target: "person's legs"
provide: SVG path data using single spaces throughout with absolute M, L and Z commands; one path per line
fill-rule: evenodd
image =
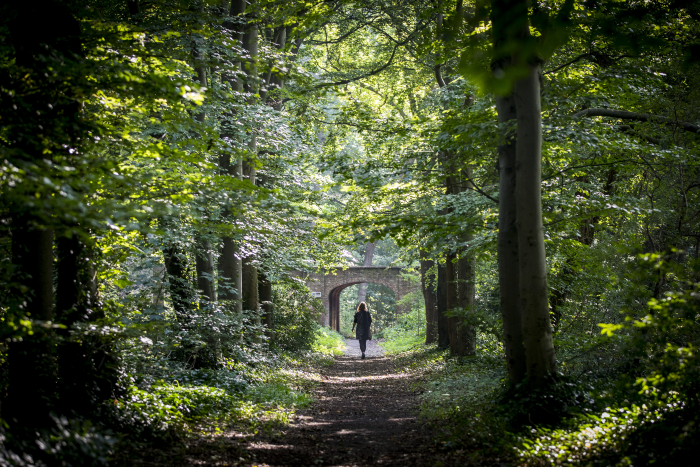
M 365 355 L 364 354 L 366 350 L 366 340 L 359 340 L 360 349 L 363 355 Z

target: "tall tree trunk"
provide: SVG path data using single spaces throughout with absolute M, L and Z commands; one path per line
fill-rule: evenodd
M 456 313 L 459 306 L 458 291 L 457 264 L 456 265 L 457 256 L 454 252 L 450 252 L 446 256 L 445 272 L 446 300 L 446 306 L 449 315 Z M 453 355 L 459 355 L 457 352 L 462 345 L 458 331 L 459 330 L 460 318 L 453 316 L 449 316 L 446 321 L 448 330 L 450 353 Z
M 208 241 L 203 238 L 199 237 L 196 241 L 195 261 L 197 288 L 201 296 L 208 302 L 212 302 L 216 300 L 214 284 L 214 260 L 211 245 Z M 194 67 L 197 74 L 197 78 L 201 86 L 207 87 L 207 75 L 205 65 L 203 62 L 203 53 L 200 46 L 195 43 L 193 49 L 193 55 L 195 62 Z M 206 116 L 205 112 L 202 110 L 197 113 L 195 119 L 200 123 L 204 123 Z M 203 12 L 204 4 L 199 5 L 199 13 Z M 202 304 L 207 306 L 207 303 Z
M 243 308 L 247 310 L 257 311 L 259 309 L 258 276 L 257 269 L 254 264 L 254 257 L 251 255 L 243 258 L 242 271 L 243 280 L 242 289 Z M 248 53 L 250 57 L 250 61 L 245 66 L 247 77 L 246 91 L 254 95 L 257 90 L 257 85 L 256 81 L 258 76 L 257 67 L 255 62 L 258 56 L 258 29 L 257 24 L 253 22 L 249 22 L 243 37 L 243 47 Z M 248 146 L 250 156 L 250 160 L 243 164 L 243 177 L 249 179 L 251 184 L 255 185 L 257 172 L 256 166 L 257 144 L 257 140 L 256 135 L 253 130 L 250 134 Z M 249 104 L 255 104 L 255 98 L 251 97 Z M 255 6 L 253 1 L 251 1 L 251 6 Z
M 472 256 L 468 254 L 464 248 L 460 248 L 455 254 L 450 255 L 452 266 L 452 271 L 447 265 L 448 299 L 448 309 L 453 310 L 453 314 L 459 309 L 457 316 L 452 316 L 448 320 L 451 354 L 457 356 L 475 355 L 476 349 L 476 336 L 475 329 L 467 323 L 465 313 L 469 313 L 473 308 L 475 300 L 475 268 Z M 457 161 L 453 157 L 446 166 L 453 173 L 448 179 L 449 192 L 455 195 L 464 191 L 470 183 L 467 179 L 458 181 Z M 469 234 L 464 234 L 465 244 L 472 238 Z
M 469 253 L 465 250 L 461 250 L 457 264 L 458 288 L 458 305 L 465 313 L 470 314 L 474 313 L 476 289 L 476 273 L 475 260 L 473 254 Z M 460 319 L 458 324 L 457 333 L 459 337 L 460 346 L 453 348 L 453 353 L 462 356 L 472 356 L 476 354 L 476 331 L 474 327 L 467 323 L 465 319 Z M 465 240 L 469 241 L 473 239 L 472 235 L 466 235 Z
M 264 273 L 260 272 L 259 275 L 259 298 L 263 312 L 264 324 L 266 328 L 266 334 L 269 339 L 273 339 L 274 331 L 274 308 L 272 300 L 272 284 Z
M 363 267 L 368 267 L 372 265 L 374 250 L 375 252 L 376 242 L 369 242 L 365 244 L 365 251 L 364 258 Z M 365 302 L 366 298 L 368 283 L 361 283 L 359 286 L 357 299 L 358 303 L 361 302 Z
M 222 248 L 219 256 L 218 269 L 218 300 L 234 301 L 233 307 L 235 311 L 240 313 L 242 309 L 242 301 L 241 297 L 242 285 L 242 264 L 239 255 L 239 248 L 234 238 L 229 236 L 222 237 Z
M 51 335 L 40 327 L 36 327 L 33 334 L 8 343 L 8 368 L 9 384 L 7 397 L 2 405 L 4 418 L 13 426 L 17 424 L 23 427 L 41 426 L 48 422 L 48 415 L 54 402 L 56 367 L 54 348 Z M 29 227 L 39 220 L 26 215 L 13 219 L 12 240 L 12 259 L 14 267 L 13 282 L 23 289 L 17 294 L 19 303 L 16 313 L 38 321 L 53 321 L 53 232 L 50 228 Z
M 499 190 L 499 222 L 497 256 L 498 260 L 500 300 L 504 331 L 504 346 L 510 382 L 514 384 L 521 382 L 526 376 L 526 361 L 522 330 L 522 316 L 520 299 L 519 258 L 516 216 L 516 151 L 515 128 L 505 130 L 502 142 L 498 148 Z M 516 124 L 517 114 L 512 96 L 501 97 L 496 96 L 496 106 L 499 123 L 503 125 Z
M 452 314 L 456 312 L 459 305 L 457 279 L 457 268 L 456 262 L 457 256 L 454 251 L 449 251 L 446 256 L 445 271 L 445 293 L 446 307 L 448 314 Z M 455 170 L 455 156 L 451 153 L 445 151 L 444 156 L 443 170 L 446 174 L 445 182 L 446 186 L 446 194 L 453 197 L 458 191 L 456 181 L 454 176 Z M 455 355 L 455 350 L 460 347 L 459 336 L 457 332 L 459 321 L 458 317 L 451 316 L 446 319 L 449 339 L 450 353 Z M 446 212 L 451 212 L 454 210 L 450 207 Z
M 216 294 L 214 286 L 214 262 L 213 258 L 212 247 L 209 241 L 199 238 L 196 244 L 196 250 L 195 259 L 197 279 L 197 289 L 206 302 L 202 304 L 207 306 L 207 302 L 212 302 L 216 301 Z
M 237 241 L 232 236 L 223 236 L 222 241 L 222 246 L 219 257 L 218 268 L 218 299 L 228 301 L 235 300 L 233 309 L 240 314 L 243 308 L 242 292 L 243 288 L 243 274 L 241 248 Z M 228 154 L 221 157 L 219 162 L 220 173 L 240 179 L 243 175 L 243 160 L 239 159 L 232 161 L 230 155 Z M 233 18 L 244 14 L 246 7 L 246 0 L 232 0 L 229 13 Z M 243 81 L 239 76 L 231 80 L 231 85 L 235 92 L 243 92 Z M 224 210 L 224 218 L 231 221 L 232 212 L 227 206 Z M 243 44 L 243 33 L 241 32 L 235 35 L 239 43 Z M 226 27 L 233 28 L 233 24 L 225 23 Z M 237 65 L 239 70 L 241 65 L 239 61 Z M 238 25 L 234 26 L 239 29 Z
M 254 258 L 251 255 L 243 259 L 243 286 L 242 290 L 243 308 L 246 310 L 257 311 L 259 307 L 258 273 L 256 267 L 253 263 Z
M 437 314 L 438 348 L 445 349 L 449 348 L 450 344 L 450 340 L 448 330 L 448 319 L 445 313 L 448 309 L 447 298 L 446 267 L 438 262 L 437 285 Z
M 421 284 L 426 313 L 426 344 L 431 344 L 437 341 L 437 309 L 436 280 L 432 280 L 428 277 L 429 271 L 435 265 L 434 261 L 427 259 L 425 252 L 421 252 Z
M 78 69 L 74 64 L 82 55 L 80 24 L 63 2 L 45 0 L 36 2 L 6 2 L 5 13 L 9 12 L 13 20 L 6 22 L 10 34 L 4 41 L 13 48 L 15 64 L 23 68 L 24 81 L 35 88 L 35 92 L 25 93 L 22 107 L 15 110 L 25 117 L 25 123 L 6 127 L 3 143 L 11 145 L 2 156 L 31 165 L 52 157 L 51 153 L 65 148 L 64 156 L 68 157 L 68 147 L 75 148 L 82 135 L 79 114 L 81 98 L 70 91 L 78 89 L 81 77 L 66 71 Z M 39 198 L 24 204 L 26 194 L 16 193 L 10 188 L 10 193 L 21 198 L 19 203 L 9 202 L 12 224 L 12 246 L 13 284 L 18 288 L 4 319 L 21 319 L 27 317 L 33 320 L 49 322 L 53 319 L 53 228 L 46 219 L 53 217 L 44 204 L 50 194 L 39 188 Z M 7 357 L 9 382 L 6 397 L 2 405 L 2 418 L 14 426 L 37 428 L 49 421 L 49 412 L 54 401 L 56 374 L 54 337 L 50 331 L 40 326 L 32 326 L 33 333 L 8 342 Z M 76 84 L 58 90 L 55 83 L 60 79 L 70 80 Z M 30 180 L 24 180 L 22 189 L 27 193 L 35 192 Z M 54 58 L 61 62 L 61 67 L 54 68 Z M 44 151 L 52 145 L 51 151 Z
M 529 66 L 528 75 L 515 83 L 513 96 L 516 104 L 517 121 L 516 172 L 516 197 L 520 284 L 520 296 L 523 318 L 523 332 L 528 378 L 536 388 L 544 383 L 546 375 L 556 374 L 556 362 L 548 302 L 547 274 L 543 230 L 541 196 L 541 146 L 542 142 L 541 123 L 541 104 L 538 66 Z
M 72 335 L 71 330 L 76 323 L 96 320 L 104 317 L 95 282 L 94 257 L 94 246 L 90 243 L 86 243 L 75 233 L 57 237 L 56 241 L 57 271 L 56 296 L 56 322 L 66 327 L 59 331 L 60 338 L 57 349 L 58 362 L 57 389 L 62 413 L 75 413 L 86 416 L 97 411 L 101 403 L 113 396 L 118 378 L 118 363 L 113 354 L 113 347 L 108 337 L 96 335 L 84 335 L 77 339 Z

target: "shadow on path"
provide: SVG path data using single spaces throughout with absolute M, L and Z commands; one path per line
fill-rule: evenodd
M 338 357 L 335 364 L 323 372 L 324 381 L 315 389 L 316 401 L 311 408 L 300 412 L 298 421 L 274 438 L 252 440 L 247 449 L 260 466 L 303 466 L 436 465 L 435 451 L 427 447 L 431 444 L 429 430 L 417 422 L 415 414 L 418 401 L 410 389 L 411 378 L 394 367 L 390 359 L 383 356 L 381 348 L 375 346 L 374 341 L 368 342 L 367 359 L 359 359 L 359 346 L 357 340 L 348 340 L 346 355 Z

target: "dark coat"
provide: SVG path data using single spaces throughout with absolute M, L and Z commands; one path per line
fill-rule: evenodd
M 358 340 L 368 340 L 370 337 L 370 326 L 372 322 L 371 314 L 367 311 L 359 312 L 359 311 L 354 314 L 354 321 L 357 325 L 356 332 L 356 336 Z

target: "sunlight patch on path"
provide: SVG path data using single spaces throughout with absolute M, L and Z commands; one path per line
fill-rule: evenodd
M 356 339 L 346 339 L 346 348 L 343 355 L 360 358 L 361 354 L 359 347 L 359 341 Z M 366 357 L 379 357 L 384 355 L 384 349 L 378 346 L 375 339 L 367 342 L 367 348 L 365 353 Z

